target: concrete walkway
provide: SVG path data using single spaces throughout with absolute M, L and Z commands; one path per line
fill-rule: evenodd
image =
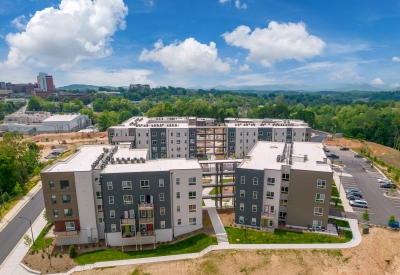
M 8 224 L 8 222 L 12 220 L 19 212 L 30 200 L 41 188 L 42 184 L 40 180 L 37 185 L 34 187 L 23 197 L 20 200 L 0 221 L 0 232 L 2 231 L 4 227 Z
M 353 233 L 353 239 L 347 243 L 335 244 L 220 244 L 211 246 L 198 253 L 184 254 L 169 256 L 154 257 L 148 258 L 126 260 L 102 262 L 76 267 L 63 274 L 69 275 L 75 272 L 80 272 L 85 270 L 89 270 L 99 268 L 113 266 L 144 264 L 177 260 L 192 259 L 204 256 L 206 254 L 212 251 L 235 249 L 253 250 L 260 249 L 280 249 L 278 250 L 287 249 L 343 249 L 355 247 L 361 243 L 361 237 L 357 220 L 353 219 L 347 219 Z
M 22 260 L 30 248 L 24 245 L 23 238 L 21 240 L 7 258 L 4 262 L 0 270 L 0 275 L 10 275 L 31 274 L 27 270 L 23 268 L 20 264 Z M 43 214 L 44 210 L 35 221 L 32 225 L 32 229 L 35 240 L 39 235 L 47 223 L 45 219 L 44 221 Z M 31 236 L 31 232 L 29 228 L 25 235 Z
M 349 205 L 349 202 L 347 198 L 346 197 L 345 189 L 343 185 L 341 185 L 340 188 L 340 193 L 339 193 L 344 209 L 345 212 L 354 212 L 353 208 Z M 341 183 L 339 175 L 336 171 L 335 173 L 334 171 L 333 178 L 336 184 L 337 189 L 339 190 L 339 184 Z M 352 175 L 343 173 L 341 176 L 342 177 L 352 177 Z
M 209 215 L 215 232 L 217 237 L 218 243 L 220 245 L 230 244 L 229 243 L 227 234 L 221 221 L 215 207 L 207 207 L 207 210 Z

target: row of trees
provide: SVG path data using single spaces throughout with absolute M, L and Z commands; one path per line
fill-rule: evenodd
M 0 120 L 3 120 L 5 116 L 6 115 L 14 112 L 20 108 L 24 105 L 24 103 L 18 102 L 15 103 L 11 101 L 8 101 L 4 102 L 0 101 Z
M 27 108 L 28 111 L 46 111 L 54 113 L 60 113 L 62 112 L 67 113 L 71 113 L 78 112 L 83 108 L 85 107 L 84 103 L 80 100 L 76 99 L 72 101 L 67 97 L 64 98 L 62 102 L 54 101 L 50 101 L 44 100 L 37 96 L 34 96 L 29 100 Z

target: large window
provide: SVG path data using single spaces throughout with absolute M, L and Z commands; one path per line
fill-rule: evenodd
M 69 181 L 67 180 L 63 180 L 61 181 L 60 182 L 60 186 L 62 190 L 69 189 Z
M 143 189 L 149 189 L 149 180 L 141 180 L 140 183 L 140 188 Z
M 116 224 L 111 224 L 111 232 L 116 232 Z
M 107 186 L 108 190 L 112 190 L 113 189 L 113 185 L 112 182 L 107 182 Z
M 115 218 L 115 210 L 110 210 L 110 218 Z
M 66 225 L 66 231 L 74 231 L 75 229 L 75 223 L 73 222 L 67 222 L 65 223 Z
M 70 208 L 66 209 L 64 209 L 64 216 L 67 217 L 74 215 L 73 214 L 72 209 Z
M 196 205 L 189 205 L 189 212 L 196 212 Z
M 189 191 L 189 199 L 196 199 L 196 191 Z
M 256 225 L 256 218 L 252 218 L 251 223 L 251 225 Z
M 179 199 L 180 199 L 180 192 L 176 192 L 176 198 Z
M 132 189 L 132 185 L 131 181 L 122 181 L 122 189 L 125 190 L 130 190 Z
M 267 185 L 273 185 L 271 186 L 275 185 L 275 178 L 272 178 L 268 177 L 267 180 Z
M 196 218 L 189 218 L 189 225 L 196 225 Z
M 49 182 L 50 190 L 53 190 L 55 188 L 54 183 L 55 182 L 51 181 Z
M 164 193 L 160 193 L 159 195 L 159 199 L 160 201 L 164 201 Z
M 52 195 L 51 198 L 52 204 L 56 204 L 57 202 L 56 195 Z
M 266 198 L 269 199 L 274 199 L 274 192 L 272 191 L 267 191 L 266 194 Z
M 315 207 L 314 210 L 314 215 L 320 216 L 323 215 L 323 208 L 321 207 Z
M 140 195 L 140 203 L 145 203 L 146 197 L 145 195 Z
M 101 199 L 102 198 L 102 194 L 101 191 L 96 191 L 96 197 L 97 199 Z
M 253 199 L 257 199 L 258 196 L 258 192 L 257 191 L 253 191 Z
M 165 215 L 165 207 L 160 207 L 160 215 Z
M 252 212 L 257 212 L 257 205 L 252 205 Z
M 69 195 L 62 195 L 62 202 L 65 203 L 71 203 L 71 196 Z
M 317 192 L 315 201 L 318 202 L 319 202 L 323 203 L 325 198 L 325 194 L 320 194 L 318 193 Z
M 258 178 L 257 177 L 253 177 L 253 185 L 258 185 Z
M 164 179 L 159 179 L 159 187 L 164 187 Z
M 97 205 L 97 208 L 98 212 L 103 212 L 103 205 Z
M 325 189 L 326 187 L 326 180 L 324 180 L 318 179 L 317 182 L 317 188 Z
M 133 204 L 133 199 L 132 195 L 124 195 L 123 198 L 124 204 L 127 205 L 129 204 Z
M 244 198 L 245 196 L 245 190 L 240 190 L 240 197 Z
M 53 209 L 53 212 L 54 218 L 58 218 L 58 210 L 57 209 Z
M 287 194 L 288 192 L 288 188 L 290 187 L 286 187 L 282 186 L 281 189 L 281 193 Z
M 245 176 L 241 176 L 241 184 L 245 184 Z
M 240 203 L 240 211 L 244 211 L 244 203 Z
M 244 216 L 239 216 L 239 224 L 243 224 L 244 222 Z
M 190 177 L 189 180 L 189 185 L 196 185 L 196 177 Z
M 282 180 L 286 181 L 290 181 L 289 180 L 290 175 L 288 174 L 282 174 Z
M 181 225 L 182 221 L 181 223 L 181 219 L 177 219 L 177 224 L 180 225 Z
M 177 205 L 177 212 L 180 212 L 180 205 Z
M 160 226 L 163 230 L 165 227 L 165 221 L 160 221 Z
M 109 196 L 109 204 L 114 204 L 114 196 Z
M 288 200 L 285 200 L 281 199 L 280 201 L 280 205 L 283 206 L 287 206 L 288 204 Z

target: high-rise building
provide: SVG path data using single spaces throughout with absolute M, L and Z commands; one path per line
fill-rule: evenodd
M 53 81 L 53 77 L 49 75 L 48 74 L 43 72 L 39 72 L 39 74 L 37 78 L 38 84 L 39 89 L 41 89 L 45 91 L 55 89 L 54 83 Z

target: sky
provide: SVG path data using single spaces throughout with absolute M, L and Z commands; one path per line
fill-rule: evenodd
M 139 83 L 159 86 L 202 87 L 280 84 L 319 85 L 333 87 L 348 83 L 365 83 L 385 89 L 400 87 L 400 2 L 391 0 L 372 1 L 368 0 L 336 1 L 272 0 L 63 0 L 2 0 L 0 11 L 0 81 L 19 83 L 35 82 L 39 71 L 53 75 L 56 87 L 72 84 L 123 86 Z

